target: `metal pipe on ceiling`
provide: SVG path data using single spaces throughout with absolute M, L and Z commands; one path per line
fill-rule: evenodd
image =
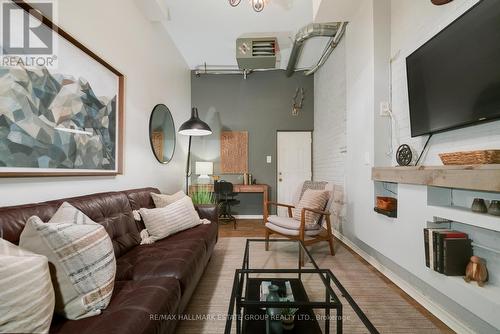
M 300 29 L 295 38 L 288 65 L 286 70 L 286 74 L 289 78 L 291 76 L 296 72 L 302 70 L 295 69 L 303 49 L 305 42 L 311 38 L 318 37 L 331 37 L 317 64 L 309 69 L 305 70 L 304 74 L 309 75 L 314 74 L 326 61 L 338 44 L 345 33 L 347 22 L 336 22 L 334 23 L 326 23 L 322 24 L 316 23 L 312 23 Z
M 279 70 L 281 69 L 255 69 L 251 70 L 243 69 L 229 67 L 219 66 L 221 67 L 214 66 L 200 65 L 195 68 L 194 73 L 196 76 L 212 74 L 213 75 L 242 75 L 245 80 L 250 74 L 256 72 L 262 72 Z

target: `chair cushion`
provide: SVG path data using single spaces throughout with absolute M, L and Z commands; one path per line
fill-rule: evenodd
M 282 234 L 290 236 L 298 236 L 299 234 L 299 230 L 295 229 L 288 229 L 268 222 L 265 226 L 269 229 Z M 316 229 L 318 230 L 306 230 L 305 233 L 306 236 L 315 236 L 321 233 L 321 229 Z
M 103 310 L 102 314 L 94 317 L 71 321 L 61 318 L 55 318 L 51 328 L 51 333 L 107 334 L 111 333 L 122 334 L 165 333 L 171 333 L 176 322 L 165 318 L 161 319 L 157 318 L 161 316 L 175 315 L 181 298 L 179 282 L 173 278 L 161 277 L 139 281 L 117 281 L 111 301 L 107 309 Z
M 293 218 L 273 215 L 272 215 L 268 217 L 268 222 L 286 229 L 297 230 L 301 229 L 300 228 L 300 222 Z M 319 224 L 311 225 L 307 225 L 306 223 L 305 228 L 306 231 L 313 230 L 317 230 L 321 228 Z
M 193 279 L 196 279 L 199 268 L 203 268 L 206 262 L 207 250 L 205 244 L 202 240 L 171 240 L 168 238 L 149 245 L 140 245 L 117 260 L 117 280 L 140 280 L 158 277 L 172 277 L 179 280 L 182 291 L 192 284 Z
M 331 194 L 327 191 L 321 190 L 315 190 L 307 189 L 304 193 L 301 199 L 297 205 L 292 210 L 293 218 L 299 221 L 301 220 L 302 210 L 304 208 L 309 208 L 319 210 L 324 210 Z M 305 222 L 306 226 L 320 225 L 318 223 L 322 215 L 309 211 L 305 211 Z

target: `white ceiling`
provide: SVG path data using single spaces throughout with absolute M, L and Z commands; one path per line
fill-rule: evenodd
M 168 9 L 169 18 L 163 23 L 191 69 L 205 63 L 209 66 L 237 66 L 235 55 L 235 45 L 237 37 L 254 33 L 265 34 L 272 36 L 277 36 L 281 53 L 281 68 L 286 68 L 293 38 L 299 29 L 313 21 L 313 2 L 318 0 L 270 0 L 264 10 L 259 13 L 254 12 L 248 0 L 242 0 L 238 7 L 231 7 L 227 0 L 164 0 Z M 309 41 L 299 66 L 311 64 L 317 61 L 325 43 L 314 39 Z

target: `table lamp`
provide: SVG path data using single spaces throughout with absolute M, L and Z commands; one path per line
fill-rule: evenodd
M 203 162 L 197 161 L 195 167 L 195 171 L 198 176 L 199 174 L 198 180 L 203 181 L 199 183 L 210 183 L 209 180 L 209 175 L 213 175 L 213 162 Z

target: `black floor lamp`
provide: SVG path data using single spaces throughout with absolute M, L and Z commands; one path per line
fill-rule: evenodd
M 185 173 L 186 190 L 186 194 L 189 194 L 188 183 L 190 167 L 190 156 L 192 136 L 206 136 L 212 134 L 212 130 L 210 128 L 207 123 L 203 122 L 199 117 L 197 108 L 192 108 L 191 117 L 189 120 L 182 124 L 179 130 L 179 134 L 189 136 L 188 152 L 187 157 L 187 161 Z

